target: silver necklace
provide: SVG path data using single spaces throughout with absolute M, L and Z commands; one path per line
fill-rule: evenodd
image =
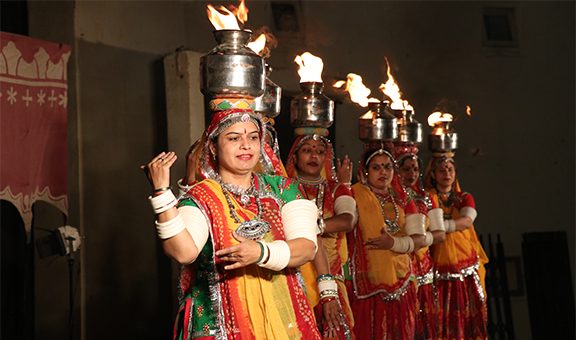
M 242 222 L 234 207 L 230 193 L 223 185 L 222 190 L 230 210 L 230 215 L 234 222 L 240 225 L 235 229 L 236 233 L 245 238 L 253 240 L 259 240 L 263 238 L 265 234 L 269 232 L 271 228 L 269 223 L 261 219 L 262 206 L 258 192 L 254 189 L 254 194 L 257 207 L 257 216 L 253 219 Z M 248 204 L 250 200 L 250 197 L 248 197 Z M 254 183 L 253 184 L 251 188 L 254 188 Z
M 388 198 L 391 202 L 393 206 L 394 214 L 395 215 L 394 220 L 387 219 L 385 216 L 385 207 L 386 199 L 379 194 L 375 192 L 370 188 L 375 195 L 378 200 L 380 204 L 381 212 L 385 222 L 387 231 L 392 234 L 394 234 L 400 230 L 400 227 L 398 223 L 399 217 L 399 210 L 397 205 L 393 196 L 392 189 L 388 188 Z
M 221 177 L 217 177 L 216 180 L 221 186 L 222 188 L 240 198 L 241 205 L 246 205 L 250 203 L 250 198 L 255 196 L 254 178 L 252 175 L 251 179 L 251 183 L 249 188 L 244 188 L 237 185 L 229 184 L 222 181 Z

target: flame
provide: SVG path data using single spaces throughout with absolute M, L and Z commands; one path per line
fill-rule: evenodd
M 358 75 L 353 73 L 348 73 L 346 82 L 342 80 L 336 82 L 332 87 L 341 88 L 344 86 L 344 91 L 347 91 L 350 95 L 351 101 L 358 104 L 362 107 L 367 107 L 369 102 L 379 102 L 379 100 L 375 98 L 368 98 L 371 92 L 371 90 L 364 85 L 362 77 Z
M 439 123 L 446 122 L 451 122 L 453 121 L 453 117 L 451 114 L 437 111 L 429 115 L 428 120 L 428 122 L 429 126 L 433 127 Z
M 210 21 L 216 30 L 230 29 L 234 29 L 239 30 L 240 28 L 239 21 L 242 25 L 247 21 L 248 15 L 248 10 L 244 3 L 244 0 L 241 0 L 239 7 L 230 6 L 230 10 L 223 6 L 216 8 L 209 4 L 207 6 L 207 11 L 208 17 Z
M 235 12 L 236 16 L 238 19 L 242 24 L 246 23 L 246 22 L 248 18 L 248 12 L 249 12 L 247 7 L 245 4 L 244 0 L 241 0 L 241 1 L 238 7 Z
M 258 54 L 265 48 L 266 44 L 266 36 L 265 34 L 261 34 L 253 41 L 248 43 L 247 46 L 251 49 L 257 54 Z
M 409 103 L 407 100 L 402 100 L 402 94 L 399 87 L 396 83 L 394 78 L 391 73 L 390 65 L 386 57 L 387 69 L 387 74 L 388 78 L 387 82 L 380 85 L 379 88 L 384 94 L 390 98 L 391 102 L 390 107 L 395 110 L 407 110 L 414 111 L 413 107 Z
M 468 105 L 466 105 L 466 114 L 469 116 L 473 115 L 472 114 L 471 107 Z
M 306 52 L 301 55 L 297 56 L 294 60 L 299 66 L 298 73 L 300 77 L 300 82 L 322 82 L 321 76 L 323 68 L 323 62 L 321 58 L 315 56 L 308 52 Z

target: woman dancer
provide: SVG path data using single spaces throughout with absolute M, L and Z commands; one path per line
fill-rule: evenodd
M 303 269 L 309 299 L 314 307 L 320 303 L 317 313 L 317 321 L 323 331 L 325 339 L 353 339 L 352 329 L 354 322 L 343 277 L 343 267 L 348 257 L 348 251 L 346 239 L 346 233 L 352 230 L 356 219 L 356 206 L 348 183 L 343 185 L 336 181 L 336 175 L 334 171 L 334 157 L 332 144 L 328 139 L 317 134 L 298 135 L 293 144 L 288 157 L 287 170 L 289 176 L 299 180 L 305 197 L 315 201 L 319 212 L 318 222 L 320 231 L 319 244 L 326 250 L 327 260 L 323 258 L 320 248 L 314 262 L 314 266 L 310 265 Z M 341 172 L 351 174 L 351 163 L 348 157 L 345 157 L 339 168 Z
M 455 163 L 451 153 L 437 155 L 431 160 L 425 175 L 425 185 L 431 197 L 443 210 L 446 235 L 444 242 L 433 245 L 431 252 L 436 272 L 436 285 L 438 292 L 440 319 L 438 330 L 438 339 L 486 339 L 487 306 L 484 285 L 484 266 L 488 259 L 477 237 L 473 224 L 477 214 L 474 200 L 471 194 L 462 191 L 457 179 Z
M 405 194 L 394 175 L 394 158 L 389 151 L 382 149 L 368 151 L 363 155 L 360 172 L 361 181 L 352 187 L 358 210 L 358 224 L 351 238 L 351 270 L 355 295 L 352 304 L 352 308 L 356 322 L 354 330 L 357 339 L 413 339 L 415 332 L 415 321 L 417 309 L 416 283 L 410 253 L 420 248 L 424 243 L 425 238 L 424 223 L 424 216 L 418 212 L 414 202 Z
M 170 168 L 177 158 L 173 152 L 158 154 L 146 167 L 155 194 L 149 197 L 156 216 L 157 230 L 166 254 L 185 266 L 180 279 L 181 299 L 174 332 L 174 339 L 252 339 L 259 338 L 282 339 L 319 339 L 312 312 L 297 278 L 295 268 L 313 259 L 316 248 L 316 226 L 317 210 L 314 203 L 302 198 L 296 183 L 284 178 L 254 173 L 253 169 L 261 158 L 263 126 L 260 117 L 248 109 L 231 109 L 215 113 L 202 138 L 202 154 L 200 166 L 204 180 L 194 185 L 176 207 L 177 201 L 170 189 Z

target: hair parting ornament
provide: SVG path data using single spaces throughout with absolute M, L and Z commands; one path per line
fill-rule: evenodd
M 418 165 L 422 166 L 422 161 L 416 154 L 410 153 L 406 153 L 401 155 L 396 159 L 396 163 L 399 167 L 400 166 L 407 160 L 411 159 L 415 160 L 420 164 Z
M 209 139 L 212 140 L 216 139 L 222 132 L 231 126 L 237 123 L 242 122 L 247 122 L 251 121 L 255 124 L 261 137 L 262 133 L 261 131 L 262 121 L 257 113 L 250 111 L 240 111 L 229 114 L 225 117 L 219 122 L 217 126 L 208 136 Z
M 388 151 L 384 149 L 378 149 L 367 157 L 366 161 L 364 162 L 364 166 L 366 170 L 368 166 L 368 165 L 372 159 L 373 158 L 380 155 L 384 155 L 388 156 L 393 163 L 397 163 L 396 162 L 392 154 Z

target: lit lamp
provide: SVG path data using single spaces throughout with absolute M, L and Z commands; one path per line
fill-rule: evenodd
M 202 56 L 200 60 L 201 88 L 202 93 L 209 99 L 222 97 L 231 98 L 244 98 L 249 100 L 250 105 L 254 105 L 251 100 L 264 94 L 266 77 L 264 59 L 247 46 L 253 33 L 249 30 L 240 29 L 240 23 L 245 23 L 248 11 L 242 0 L 239 7 L 231 10 L 221 6 L 217 9 L 207 4 L 207 11 L 208 17 L 215 29 L 213 33 L 217 44 L 207 55 Z M 217 106 L 210 108 L 215 111 L 234 107 L 234 102 L 226 101 L 210 103 Z
M 442 112 L 433 112 L 428 118 L 428 124 L 433 128 L 428 139 L 429 148 L 432 152 L 439 153 L 450 152 L 456 150 L 457 148 L 458 137 L 456 132 L 452 129 L 451 124 L 453 120 L 453 116 L 451 114 Z
M 333 123 L 334 119 L 334 102 L 322 93 L 324 85 L 321 78 L 323 63 L 321 59 L 307 52 L 295 57 L 295 62 L 299 65 L 300 87 L 303 92 L 291 100 L 291 112 L 290 119 L 292 126 L 296 127 L 296 134 L 299 134 L 298 129 L 314 128 L 326 130 L 321 135 L 327 135 L 327 130 Z
M 364 143 L 368 144 L 376 142 L 384 142 L 396 140 L 398 136 L 398 125 L 396 117 L 393 114 L 387 101 L 383 101 L 381 102 L 369 102 L 368 105 L 369 111 L 367 112 L 359 118 L 359 137 Z

